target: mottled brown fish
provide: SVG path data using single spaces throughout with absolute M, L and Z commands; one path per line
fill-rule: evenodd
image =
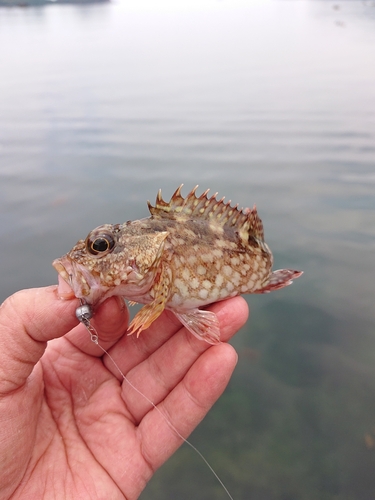
M 129 333 L 138 333 L 147 328 L 166 309 L 171 310 L 186 328 L 197 337 L 213 344 L 220 341 L 219 325 L 216 315 L 199 307 L 234 296 L 247 293 L 265 293 L 282 288 L 292 283 L 303 272 L 285 269 L 272 272 L 273 256 L 264 239 L 263 226 L 255 208 L 243 210 L 217 199 L 217 193 L 211 197 L 207 196 L 208 190 L 198 197 L 195 193 L 197 186 L 183 199 L 180 185 L 168 203 L 163 200 L 159 190 L 154 207 L 148 202 L 151 217 L 116 225 L 104 224 L 91 231 L 85 240 L 80 240 L 68 254 L 54 261 L 53 265 L 62 278 L 71 286 L 76 297 L 93 306 L 97 305 L 110 296 L 119 295 L 131 301 L 146 304 L 136 315 L 129 327 Z

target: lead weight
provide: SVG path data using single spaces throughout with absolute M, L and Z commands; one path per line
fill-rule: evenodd
M 83 323 L 88 321 L 92 318 L 93 314 L 92 307 L 88 304 L 83 304 L 76 309 L 75 313 L 78 320 Z

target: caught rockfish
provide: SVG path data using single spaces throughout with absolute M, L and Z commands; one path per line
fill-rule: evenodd
M 264 239 L 263 226 L 255 208 L 242 210 L 216 198 L 217 194 L 207 197 L 208 190 L 198 197 L 195 193 L 197 186 L 183 199 L 180 185 L 168 203 L 163 200 L 159 190 L 154 207 L 148 202 L 151 217 L 116 225 L 104 224 L 91 231 L 85 240 L 80 240 L 68 254 L 52 262 L 59 275 L 72 287 L 75 296 L 91 306 L 96 306 L 110 296 L 117 295 L 145 305 L 136 315 L 129 327 L 129 333 L 138 333 L 147 328 L 166 309 L 171 310 L 188 330 L 198 338 L 214 344 L 220 341 L 219 324 L 215 313 L 198 308 L 208 304 L 241 294 L 270 292 L 291 284 L 302 272 L 287 269 L 272 271 L 273 256 Z

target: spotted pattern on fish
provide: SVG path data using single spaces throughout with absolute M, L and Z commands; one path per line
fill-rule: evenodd
M 80 240 L 69 253 L 52 263 L 63 279 L 71 285 L 76 297 L 84 299 L 86 303 L 95 306 L 110 296 L 119 295 L 131 301 L 146 304 L 135 316 L 128 332 L 138 334 L 145 329 L 166 309 L 173 311 L 183 324 L 197 337 L 213 344 L 220 341 L 219 325 L 215 314 L 198 308 L 208 304 L 241 294 L 252 293 L 265 293 L 285 287 L 303 272 L 285 269 L 272 272 L 273 256 L 264 240 L 263 224 L 257 213 L 256 207 L 241 209 L 222 199 L 217 200 L 217 192 L 209 198 L 207 189 L 201 196 L 196 195 L 197 186 L 184 199 L 179 186 L 169 202 L 164 201 L 159 190 L 154 207 L 148 202 L 151 217 L 116 225 L 104 224 L 91 231 L 85 240 Z

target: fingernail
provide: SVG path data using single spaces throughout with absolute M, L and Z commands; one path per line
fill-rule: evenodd
M 75 298 L 75 295 L 73 291 L 69 285 L 60 277 L 62 276 L 58 276 L 58 284 L 57 293 L 60 299 L 65 300 L 69 300 Z

